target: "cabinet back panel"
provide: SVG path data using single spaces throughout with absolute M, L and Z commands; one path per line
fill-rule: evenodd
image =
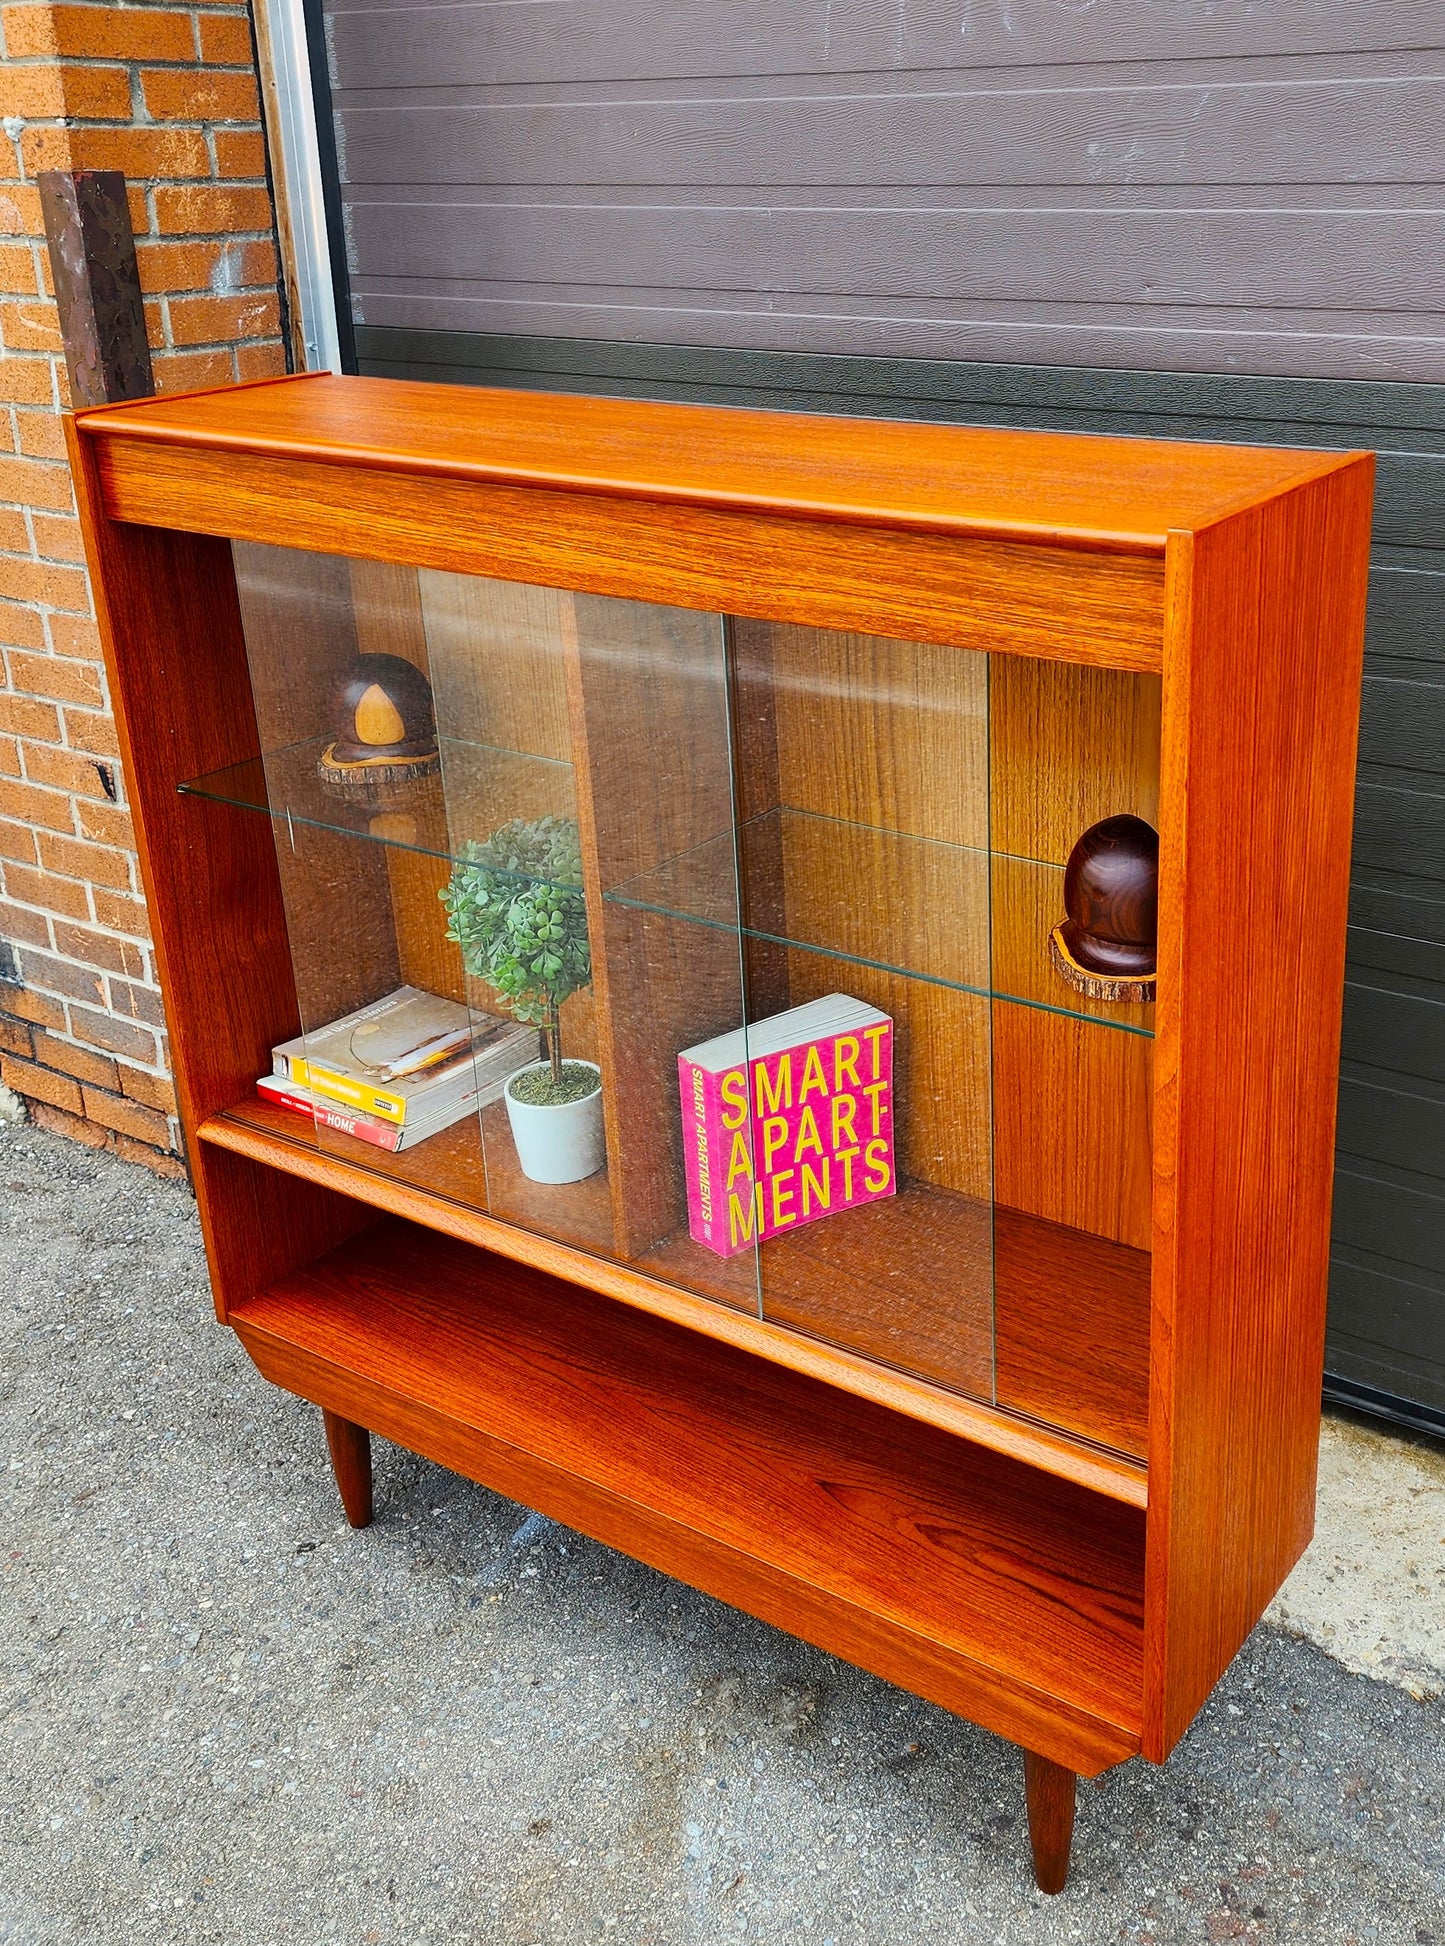
M 988 846 L 988 659 L 956 648 L 842 632 L 775 625 L 771 632 L 777 723 L 778 802 L 790 808 L 917 837 L 978 848 Z
M 423 569 L 417 574 L 430 654 L 438 718 L 450 738 L 569 764 L 572 760 L 566 696 L 565 657 L 571 598 L 555 590 L 476 576 L 451 574 Z
M 994 1191 L 997 1203 L 1145 1251 L 1151 1246 L 1152 1040 L 1114 1031 L 1071 1016 L 1000 1002 L 993 1006 L 994 1088 Z
M 991 840 L 994 851 L 1063 865 L 1081 832 L 1100 819 L 1126 811 L 1158 827 L 1161 680 L 1156 676 L 1046 662 L 1024 656 L 995 655 L 990 658 Z
M 411 662 L 430 678 L 431 672 L 418 572 L 415 568 L 384 562 L 353 559 L 349 563 L 352 601 L 357 647 L 361 653 L 393 655 Z
M 1035 1005 L 994 1004 L 995 1190 L 999 1203 L 1144 1251 L 1150 1245 L 1150 1041 L 1038 1010 L 1050 1006 L 1152 1031 L 1154 1005 L 1097 1001 L 1065 987 L 1048 956 L 1048 933 L 1064 916 L 1063 867 L 1082 832 L 1103 818 L 1128 812 L 1158 827 L 1161 684 L 1156 676 L 994 655 L 990 667 L 992 934 L 995 989 Z

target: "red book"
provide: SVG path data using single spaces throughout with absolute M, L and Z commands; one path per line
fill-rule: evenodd
M 304 1115 L 320 1126 L 341 1132 L 390 1152 L 395 1152 L 401 1145 L 403 1130 L 399 1124 L 384 1123 L 362 1116 L 312 1093 L 308 1088 L 273 1075 L 259 1077 L 256 1086 L 258 1095 L 272 1104 Z

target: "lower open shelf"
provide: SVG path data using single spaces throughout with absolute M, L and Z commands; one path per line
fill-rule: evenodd
M 605 1176 L 556 1189 L 527 1183 L 516 1170 L 487 1182 L 473 1117 L 410 1152 L 376 1166 L 376 1152 L 344 1135 L 318 1136 L 309 1121 L 250 1097 L 200 1127 L 201 1139 L 341 1191 L 371 1205 L 553 1272 L 955 1431 L 1132 1504 L 1145 1505 L 1150 1284 L 1148 1255 L 1005 1208 L 994 1209 L 920 1183 L 906 1183 L 897 1197 L 764 1245 L 768 1314 L 762 1318 L 715 1273 L 742 1260 L 718 1260 L 683 1233 L 628 1264 L 613 1259 Z M 993 1304 L 963 1317 L 957 1295 L 981 1250 Z
M 232 1310 L 230 1320 L 266 1378 L 1080 1771 L 1090 1775 L 1138 1749 L 1142 1687 L 1144 1520 L 1142 1511 L 762 1358 L 405 1220 L 387 1219 Z

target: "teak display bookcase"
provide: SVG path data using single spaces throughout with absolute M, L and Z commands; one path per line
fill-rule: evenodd
M 348 1517 L 371 1518 L 370 1434 L 394 1440 L 972 1719 L 1023 1746 L 1038 1883 L 1064 1884 L 1076 1775 L 1169 1753 L 1307 1542 L 1312 1522 L 1371 457 L 947 428 L 314 376 L 80 413 L 69 430 L 217 1307 L 266 1377 L 319 1405 Z M 526 1059 L 564 1052 L 590 1095 L 596 1151 L 572 1181 L 539 1180 L 505 1100 L 488 1098 L 395 1152 L 256 1094 L 277 1047 L 410 985 L 474 1034 L 509 1005 L 503 975 L 458 952 L 445 905 L 480 843 L 542 829 L 576 866 L 518 866 L 509 882 L 572 914 L 585 972 Z M 837 994 L 890 1034 L 892 1070 L 868 1092 L 850 1041 L 796 1069 L 796 1125 L 763 1097 L 795 1083 L 740 1056 L 741 1128 L 726 1158 L 683 1113 L 680 1053 Z M 699 1234 L 688 1172 L 728 1211 L 727 1249 Z

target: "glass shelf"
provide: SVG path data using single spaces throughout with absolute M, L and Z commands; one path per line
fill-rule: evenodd
M 1047 934 L 1063 911 L 1063 867 L 786 809 L 770 811 L 737 827 L 736 866 L 731 832 L 604 892 L 606 902 L 740 934 L 741 938 L 991 999 L 1019 1004 L 1152 1039 L 1152 1007 L 1096 1003 L 1070 993 L 1066 1003 L 1049 990 L 1066 991 L 1047 963 Z M 913 913 L 905 952 L 887 950 L 900 935 L 899 911 Z
M 605 903 L 733 934 L 741 939 L 1153 1038 L 1153 1007 L 1092 1001 L 1065 990 L 1047 960 L 1047 935 L 1063 909 L 1063 868 L 1048 862 L 921 838 L 810 813 L 781 809 L 768 812 L 603 892 Z M 497 774 L 542 768 L 570 781 L 570 765 L 491 747 L 442 738 L 440 772 L 388 791 L 383 803 L 350 800 L 320 779 L 316 765 L 325 740 L 318 738 L 180 784 L 181 792 L 260 813 L 276 821 L 456 863 L 462 848 L 449 835 L 468 797 L 496 784 Z M 916 915 L 904 951 L 893 950 L 900 908 Z M 550 882 L 520 873 L 505 873 L 520 885 Z
M 445 738 L 439 739 L 440 767 L 429 775 L 385 788 L 373 798 L 352 797 L 322 779 L 317 763 L 330 738 L 316 737 L 291 744 L 254 759 L 182 782 L 180 792 L 260 813 L 278 821 L 455 862 L 462 848 L 450 840 L 450 825 L 466 821 L 470 802 L 499 794 L 519 777 L 526 777 L 534 794 L 550 785 L 562 811 L 570 807 L 572 766 L 556 760 Z M 478 821 L 478 835 L 491 829 L 492 819 Z

